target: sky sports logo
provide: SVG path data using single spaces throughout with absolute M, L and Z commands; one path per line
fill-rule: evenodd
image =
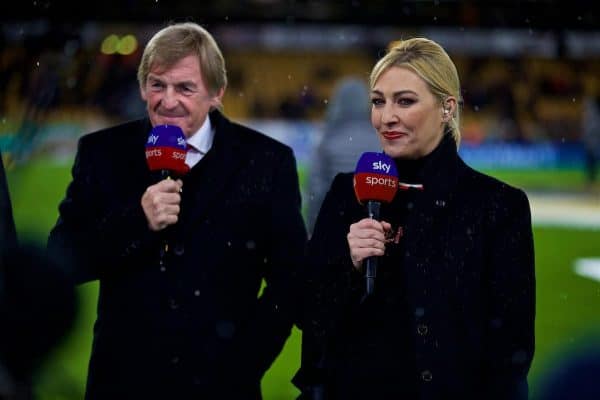
M 168 148 L 162 148 L 156 147 L 154 148 L 146 149 L 145 154 L 147 159 L 152 158 L 159 158 L 163 157 L 163 149 L 166 153 L 166 157 L 172 158 L 176 160 L 185 160 L 186 156 L 186 152 L 182 151 L 178 149 Z
M 391 163 L 385 163 L 380 160 L 372 163 L 372 167 L 374 171 L 379 171 L 381 170 L 388 174 L 389 174 L 391 167 Z
M 398 181 L 397 178 L 381 175 L 377 176 L 371 175 L 367 175 L 365 181 L 366 184 L 370 186 L 383 186 L 395 189 L 398 185 L 397 186 Z
M 384 153 L 380 152 L 364 152 L 358 161 L 354 176 L 354 189 L 358 201 L 362 204 L 366 201 L 372 201 L 391 202 L 395 195 L 398 188 L 398 181 L 396 165 L 392 159 Z
M 158 125 L 152 129 L 147 138 L 146 147 L 150 147 L 154 146 L 161 147 L 169 147 L 180 150 L 186 150 L 186 140 L 182 130 L 178 126 L 170 125 Z

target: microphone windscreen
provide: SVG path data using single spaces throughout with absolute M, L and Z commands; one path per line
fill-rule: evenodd
M 189 166 L 185 164 L 186 154 L 186 142 L 185 137 L 181 128 L 174 125 L 157 125 L 150 131 L 145 147 L 146 160 L 148 166 L 151 171 L 169 171 L 179 175 L 183 175 L 189 171 Z
M 395 163 L 389 156 L 382 152 L 364 152 L 360 158 L 357 164 L 354 176 L 354 188 L 357 199 L 362 204 L 367 201 L 377 201 L 387 203 L 392 201 L 398 189 L 398 175 Z

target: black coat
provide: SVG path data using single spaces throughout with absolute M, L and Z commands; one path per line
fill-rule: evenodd
M 526 378 L 534 352 L 535 287 L 533 242 L 529 206 L 525 193 L 471 169 L 459 158 L 453 141 L 446 137 L 420 169 L 424 191 L 418 194 L 399 191 L 395 197 L 411 196 L 410 200 L 400 201 L 406 211 L 400 247 L 386 245 L 386 255 L 381 257 L 374 296 L 364 299 L 365 278 L 352 267 L 346 236 L 351 224 L 366 217 L 365 210 L 354 197 L 352 174 L 339 174 L 335 179 L 321 209 L 309 247 L 310 272 L 308 282 L 303 332 L 303 365 L 293 381 L 303 390 L 303 396 L 311 398 L 311 390 L 324 388 L 329 398 L 510 399 L 527 397 Z M 399 206 L 396 201 L 382 206 L 381 219 L 393 222 Z
M 145 118 L 81 137 L 73 170 L 73 179 L 60 206 L 60 217 L 49 238 L 49 248 L 54 255 L 71 260 L 78 282 L 100 279 L 99 300 L 86 397 L 90 399 L 201 398 L 260 399 L 260 380 L 285 343 L 292 326 L 293 305 L 298 302 L 290 288 L 304 249 L 306 233 L 300 210 L 300 196 L 295 160 L 290 148 L 257 132 L 229 121 L 216 111 L 209 114 L 215 131 L 213 147 L 184 178 L 180 218 L 177 224 L 160 233 L 149 231 L 140 202 L 145 189 L 159 180 L 146 166 L 144 146 L 151 127 Z M 167 239 L 169 246 L 161 261 L 161 241 Z M 266 284 L 259 298 L 263 278 Z

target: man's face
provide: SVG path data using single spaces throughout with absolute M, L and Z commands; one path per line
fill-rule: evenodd
M 204 122 L 211 108 L 219 105 L 225 89 L 221 89 L 215 94 L 210 94 L 203 81 L 199 61 L 196 56 L 190 55 L 183 58 L 170 67 L 152 66 L 145 83 L 141 88 L 141 97 L 146 102 L 148 115 L 153 126 L 162 125 L 175 125 L 181 127 L 187 139 L 198 130 Z

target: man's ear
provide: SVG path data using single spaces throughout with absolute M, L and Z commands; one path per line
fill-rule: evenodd
M 140 84 L 139 88 L 140 90 L 140 95 L 142 99 L 142 100 L 147 101 L 146 92 L 144 86 Z
M 223 87 L 218 90 L 214 96 L 210 99 L 211 107 L 216 108 L 220 108 L 222 104 L 222 99 L 225 92 L 225 88 Z

